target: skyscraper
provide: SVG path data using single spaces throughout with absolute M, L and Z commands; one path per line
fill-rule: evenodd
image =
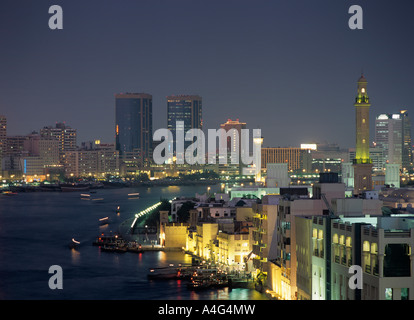
M 377 145 L 383 148 L 384 152 L 384 159 L 386 163 L 395 164 L 402 166 L 402 160 L 404 139 L 403 134 L 403 114 L 400 113 L 396 114 L 381 114 L 376 117 L 375 128 L 375 141 Z M 407 114 L 406 123 L 406 127 L 408 121 L 408 128 L 405 130 L 409 132 L 409 120 Z M 406 144 L 410 145 L 410 141 L 407 138 Z
M 226 131 L 226 134 L 230 129 L 235 129 L 237 131 L 238 135 L 238 142 L 237 140 L 235 130 L 232 135 L 227 137 L 227 152 L 240 152 L 241 150 L 240 145 L 241 147 L 241 131 L 242 129 L 246 129 L 246 123 L 242 122 L 239 122 L 239 119 L 235 120 L 228 119 L 226 123 L 220 125 L 220 127 Z
M 116 144 L 116 148 L 119 152 L 120 156 L 125 158 L 129 154 L 134 154 L 138 156 L 141 164 L 143 164 L 150 161 L 152 150 L 152 95 L 144 93 L 120 93 L 115 96 L 116 103 L 115 112 L 116 122 L 115 126 Z
M 174 144 L 173 145 L 174 151 L 176 151 L 176 129 L 184 131 L 184 135 L 189 129 L 202 129 L 202 98 L 197 95 L 179 95 L 177 96 L 173 95 L 171 96 L 167 96 L 167 117 L 168 119 L 167 128 L 172 131 Z M 186 149 L 192 142 L 190 141 L 185 141 L 184 146 Z M 176 127 L 178 121 L 183 121 L 183 127 Z
M 5 116 L 1 115 L 0 116 L 0 174 L 2 170 L 2 159 L 5 152 L 6 145 L 7 139 L 7 120 Z
M 358 194 L 364 191 L 371 190 L 372 188 L 372 161 L 369 154 L 369 106 L 370 108 L 369 98 L 367 92 L 367 80 L 362 74 L 357 83 L 357 96 L 355 100 L 356 118 L 356 149 L 355 158 L 353 159 L 354 173 L 354 194 Z
M 409 116 L 407 110 L 401 110 L 400 112 L 402 119 L 402 167 L 407 169 L 412 167 L 413 160 L 412 157 L 412 148 L 411 129 L 411 125 Z

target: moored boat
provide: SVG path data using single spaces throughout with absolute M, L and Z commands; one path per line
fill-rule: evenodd
M 62 192 L 69 192 L 82 191 L 86 191 L 90 189 L 90 186 L 86 184 L 80 184 L 72 183 L 70 184 L 60 184 L 60 188 Z
M 3 191 L 2 193 L 3 195 L 10 196 L 16 195 L 19 193 L 12 191 Z
M 70 244 L 69 243 L 69 248 L 74 249 L 76 249 L 80 244 L 80 242 L 75 240 L 76 239 L 72 238 Z

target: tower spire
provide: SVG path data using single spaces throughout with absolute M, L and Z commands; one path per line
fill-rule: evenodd
M 353 160 L 354 166 L 354 193 L 357 194 L 367 190 L 372 190 L 372 161 L 369 154 L 369 113 L 370 103 L 367 91 L 367 81 L 363 74 L 363 69 L 362 73 L 357 83 L 357 95 L 355 103 L 356 119 L 356 146 L 355 159 Z

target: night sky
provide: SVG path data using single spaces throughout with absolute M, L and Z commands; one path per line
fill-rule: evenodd
M 295 0 L 284 1 L 238 0 L 146 0 L 53 0 L 0 0 L 0 113 L 8 118 L 8 135 L 27 134 L 34 130 L 63 121 L 78 130 L 78 142 L 99 139 L 103 142 L 114 142 L 115 101 L 114 94 L 120 92 L 145 92 L 153 95 L 153 129 L 167 127 L 166 96 L 176 94 L 197 94 L 202 96 L 204 129 L 217 128 L 229 118 L 247 122 L 248 129 L 261 128 L 265 146 L 295 146 L 307 142 L 322 142 L 337 143 L 344 147 L 354 147 L 355 110 L 353 105 L 356 93 L 356 84 L 362 69 L 368 81 L 368 93 L 371 99 L 371 139 L 373 134 L 375 116 L 381 113 L 394 113 L 405 107 L 413 115 L 414 33 L 414 4 L 406 0 L 325 1 Z M 364 11 L 364 30 L 350 30 L 348 8 L 354 4 L 361 5 Z M 49 7 L 55 3 L 63 7 L 63 30 L 49 30 Z

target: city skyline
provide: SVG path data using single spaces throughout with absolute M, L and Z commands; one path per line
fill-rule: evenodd
M 32 130 L 63 121 L 78 129 L 78 141 L 100 140 L 114 142 L 114 102 L 116 92 L 147 92 L 153 96 L 154 129 L 167 127 L 167 106 L 166 97 L 172 94 L 197 94 L 203 97 L 203 128 L 218 128 L 226 118 L 239 118 L 251 128 L 261 128 L 265 146 L 297 146 L 306 142 L 322 142 L 337 143 L 343 147 L 351 147 L 355 145 L 353 104 L 355 84 L 362 70 L 368 79 L 372 110 L 370 116 L 373 124 L 376 115 L 406 109 L 410 112 L 411 92 L 409 88 L 414 63 L 409 59 L 414 49 L 413 42 L 404 37 L 404 32 L 413 26 L 409 14 L 411 4 L 393 3 L 392 8 L 386 2 L 364 3 L 364 30 L 352 30 L 348 28 L 348 3 L 329 3 L 323 0 L 310 3 L 299 1 L 288 4 L 238 2 L 236 8 L 232 3 L 179 1 L 172 3 L 157 1 L 149 3 L 136 2 L 120 6 L 108 1 L 89 1 L 80 7 L 67 1 L 61 1 L 64 12 L 64 30 L 52 31 L 47 27 L 48 5 L 28 3 L 23 10 L 10 0 L 2 3 L 1 29 L 0 40 L 5 44 L 1 66 L 3 71 L 0 77 L 0 112 L 8 118 L 8 135 L 28 134 Z M 294 134 L 283 134 L 293 127 L 285 125 L 290 118 L 294 123 Z M 149 13 L 140 19 L 135 18 L 138 12 Z M 374 126 L 369 129 L 373 138 Z

